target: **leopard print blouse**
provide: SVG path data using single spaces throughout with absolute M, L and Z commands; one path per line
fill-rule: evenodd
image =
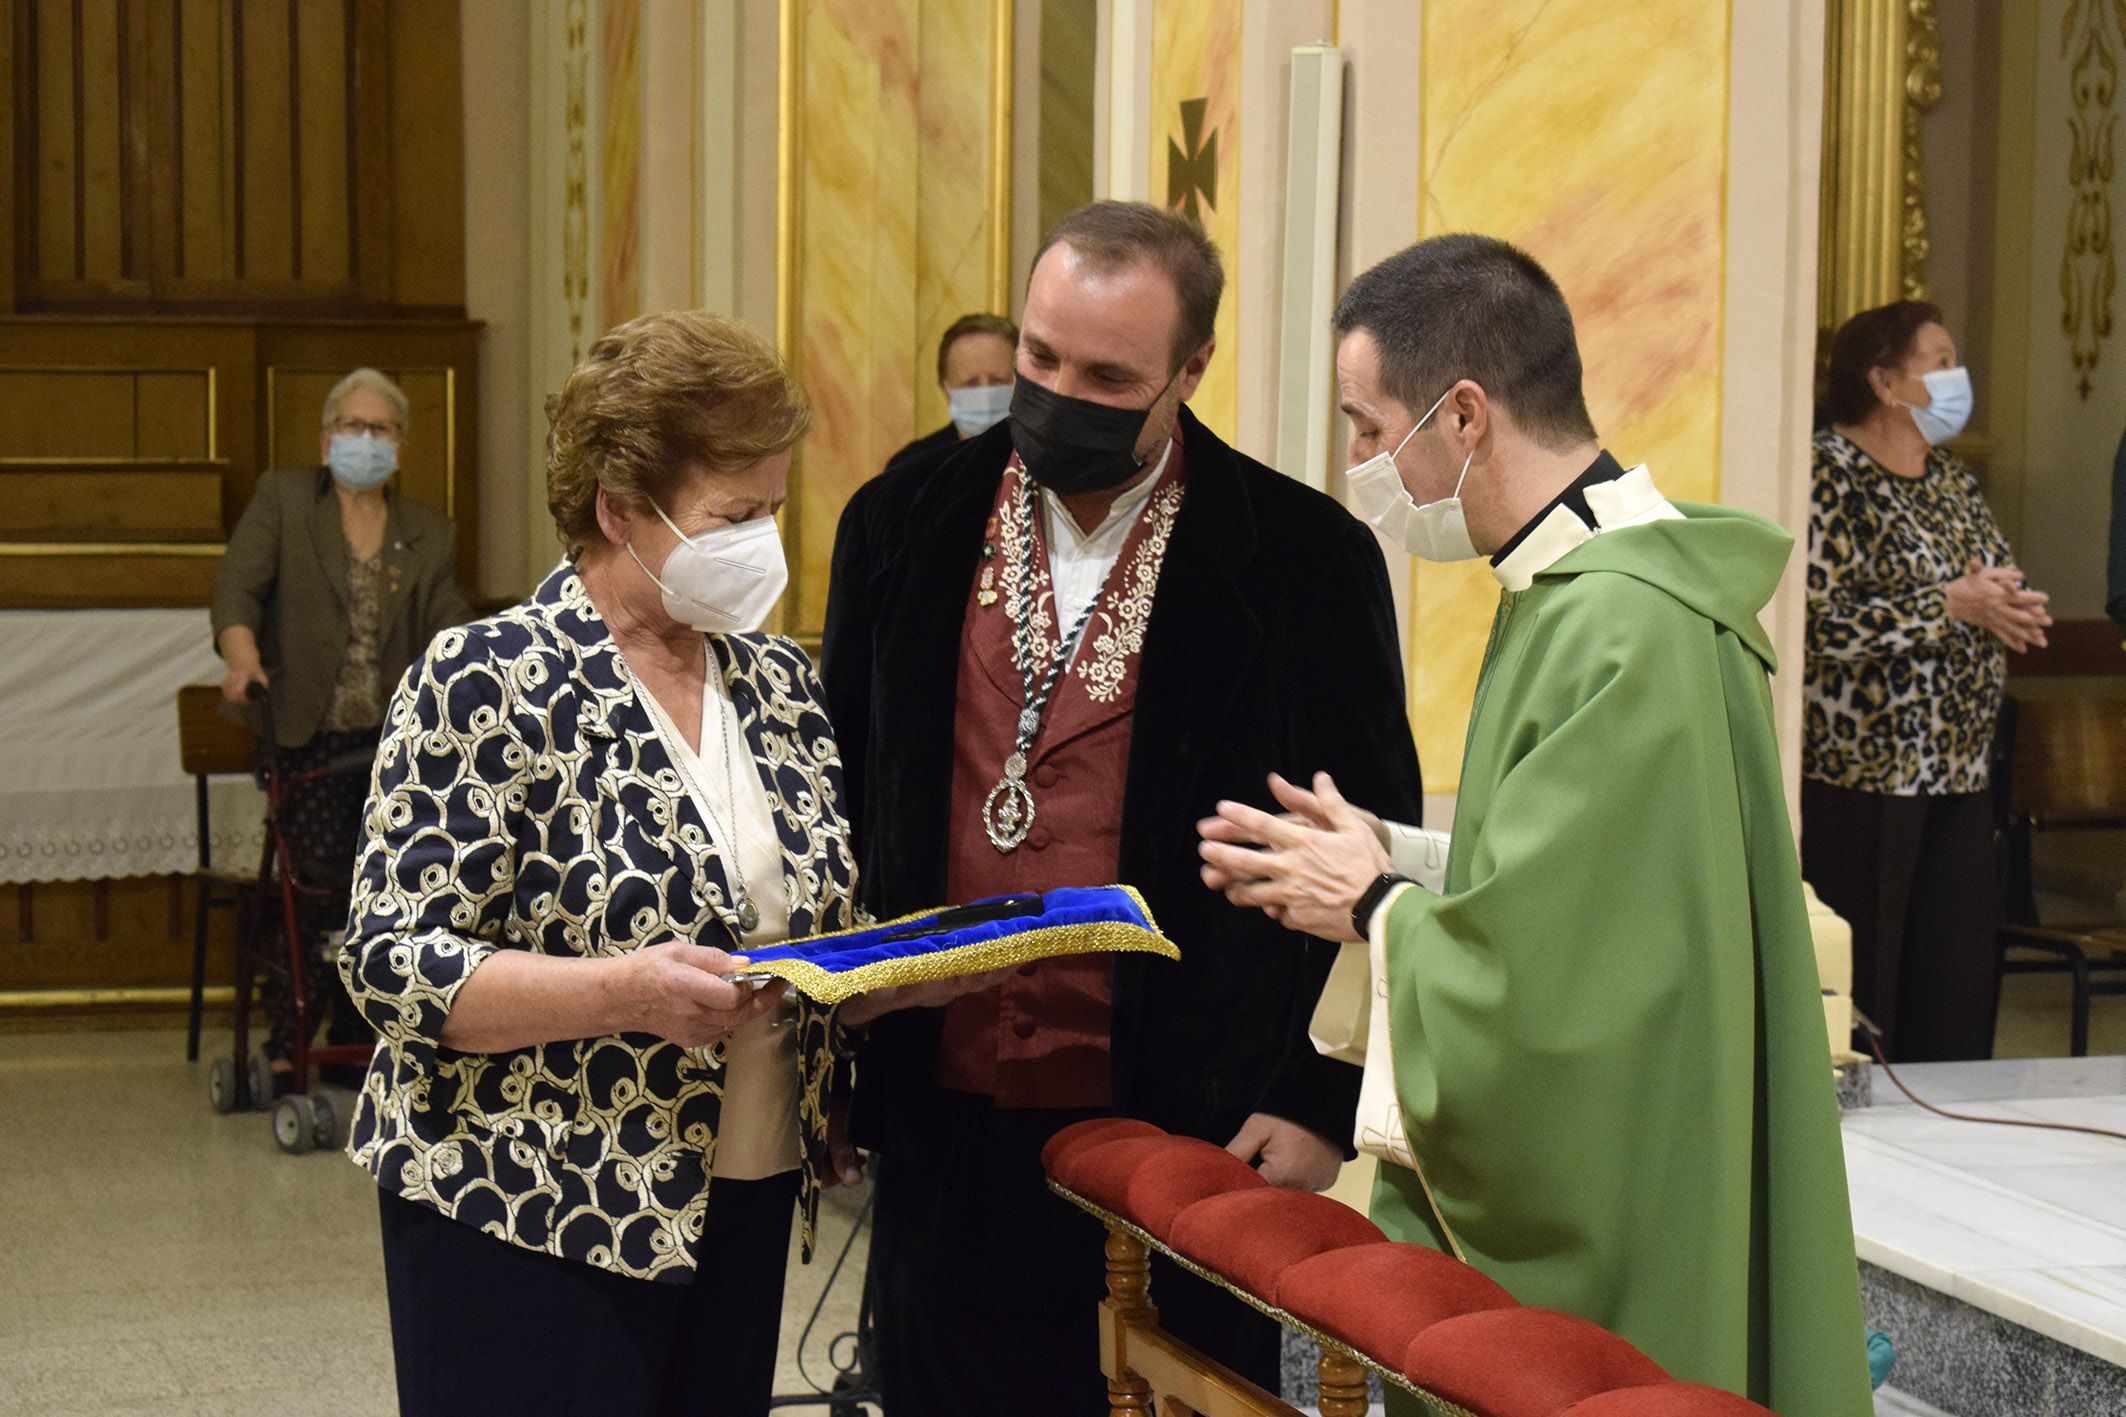
M 1984 791 L 1988 785 L 1988 751 L 2004 691 L 2007 651 L 1991 633 L 1949 618 L 1945 585 L 1965 573 L 1969 559 L 2008 565 L 2012 557 L 1972 474 L 1950 452 L 1930 451 L 1925 476 L 1910 480 L 1889 472 L 1847 438 L 1826 428 L 1814 440 L 1807 593 L 1804 776 L 1834 786 L 1891 795 L 1944 795 Z

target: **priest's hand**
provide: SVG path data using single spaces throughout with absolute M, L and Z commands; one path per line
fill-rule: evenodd
M 1264 1113 L 1253 1113 L 1226 1149 L 1255 1168 L 1271 1186 L 1315 1192 L 1324 1191 L 1334 1184 L 1343 1161 L 1343 1150 L 1296 1122 Z
M 1376 823 L 1346 801 L 1328 774 L 1318 773 L 1311 793 L 1273 774 L 1268 785 L 1288 815 L 1279 816 L 1227 800 L 1218 804 L 1218 815 L 1199 822 L 1202 880 L 1237 905 L 1258 907 L 1289 929 L 1336 942 L 1359 940 L 1350 914 L 1368 887 L 1392 866 Z
M 840 1022 L 851 1027 L 861 1027 L 888 1013 L 919 1007 L 942 1007 L 965 995 L 977 993 L 1000 984 L 1014 972 L 1006 968 L 985 973 L 876 989 L 854 996 L 840 1006 L 837 1016 Z

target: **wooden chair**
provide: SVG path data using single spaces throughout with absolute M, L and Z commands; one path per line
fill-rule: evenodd
M 2013 699 L 2004 709 L 2003 750 L 1996 758 L 1996 794 L 2002 801 L 2002 919 L 1998 939 L 2001 973 L 2069 973 L 2072 977 L 2070 1054 L 2079 1057 L 2087 1054 L 2090 1001 L 2093 996 L 2126 994 L 2126 978 L 2114 977 L 2126 971 L 2126 930 L 2115 920 L 2045 923 L 2038 918 L 2031 872 L 2032 841 L 2037 833 L 2126 829 L 2126 696 L 2081 696 Z M 1998 780 L 2000 766 L 2006 766 L 2005 782 Z
M 251 732 L 219 711 L 222 696 L 217 686 L 187 686 L 179 689 L 176 699 L 182 769 L 194 778 L 198 865 L 189 876 L 195 887 L 194 940 L 186 1051 L 187 1062 L 198 1060 L 202 1026 L 207 948 L 211 913 L 218 909 L 231 910 L 242 924 L 250 894 L 256 887 L 255 874 L 217 868 L 212 859 L 212 838 L 208 784 L 212 776 L 249 775 L 255 768 L 256 746 Z

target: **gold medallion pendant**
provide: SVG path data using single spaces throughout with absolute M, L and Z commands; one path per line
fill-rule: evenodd
M 985 800 L 982 812 L 985 831 L 993 846 L 1001 853 L 1009 854 L 1026 840 L 1036 813 L 1034 801 L 1025 781 L 1026 759 L 1022 752 L 1015 752 L 1005 761 L 1003 778 L 992 788 Z

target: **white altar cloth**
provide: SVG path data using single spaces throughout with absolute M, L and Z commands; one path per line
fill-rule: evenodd
M 181 685 L 218 682 L 223 675 L 204 608 L 0 612 L 0 884 L 141 876 L 192 871 L 197 863 L 194 783 L 180 766 L 175 697 Z M 215 778 L 210 785 L 213 864 L 248 871 L 258 861 L 265 799 L 247 777 Z

